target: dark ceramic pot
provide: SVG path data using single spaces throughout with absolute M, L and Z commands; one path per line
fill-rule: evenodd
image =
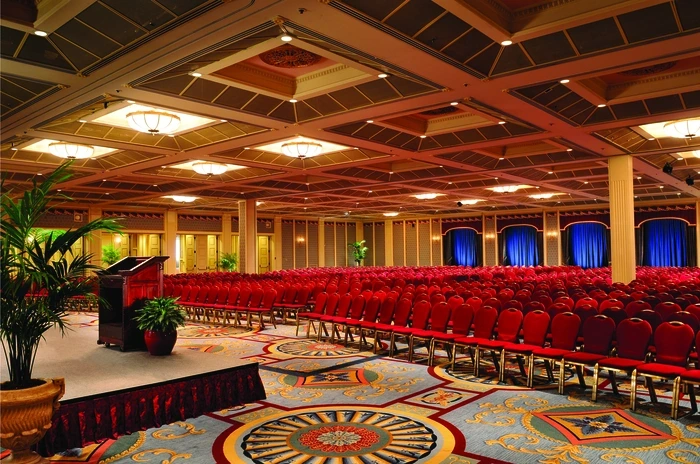
M 177 339 L 177 331 L 166 332 L 146 330 L 144 333 L 144 338 L 147 349 L 150 354 L 156 356 L 162 356 L 171 354 Z

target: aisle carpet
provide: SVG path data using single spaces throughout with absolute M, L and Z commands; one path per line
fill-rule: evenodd
M 572 374 L 565 395 L 558 395 L 555 386 L 538 375 L 536 389 L 524 388 L 515 363 L 507 365 L 512 376 L 500 386 L 487 359 L 481 379 L 469 375 L 471 363 L 467 361 L 453 373 L 441 358 L 437 367 L 390 358 L 352 347 L 295 337 L 293 327 L 285 326 L 261 331 L 191 324 L 180 330 L 177 350 L 199 350 L 215 356 L 231 356 L 258 361 L 268 400 L 223 411 L 66 452 L 50 460 L 56 463 L 281 463 L 285 464 L 418 463 L 580 463 L 616 462 L 623 463 L 700 462 L 700 414 L 675 421 L 669 419 L 669 390 L 660 384 L 659 399 L 666 403 L 654 408 L 640 387 L 640 406 L 635 414 L 628 407 L 628 395 L 614 396 L 605 382 L 599 402 L 590 402 L 590 388 L 583 392 Z M 95 314 L 75 314 L 70 316 L 74 329 L 96 324 Z M 630 385 L 624 380 L 619 389 L 624 393 Z

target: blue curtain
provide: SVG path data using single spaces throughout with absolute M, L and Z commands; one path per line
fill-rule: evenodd
M 597 223 L 577 223 L 569 226 L 569 236 L 572 264 L 585 268 L 595 268 L 607 266 L 608 252 L 608 242 L 605 225 Z
M 534 227 L 524 226 L 511 226 L 503 229 L 504 238 L 503 251 L 503 264 L 514 266 L 534 266 L 539 264 L 539 252 L 537 244 L 537 231 Z
M 687 222 L 675 219 L 659 219 L 645 222 L 642 226 L 643 228 L 644 245 L 643 254 L 643 265 L 660 267 L 675 266 L 687 266 L 688 262 L 687 233 Z
M 459 266 L 464 266 L 473 267 L 478 265 L 477 246 L 478 237 L 476 232 L 472 229 L 456 229 L 450 232 L 452 235 L 452 252 L 455 264 Z

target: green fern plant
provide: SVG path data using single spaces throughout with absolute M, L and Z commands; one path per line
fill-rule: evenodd
M 121 251 L 114 246 L 115 245 L 109 244 L 111 245 L 106 245 L 102 247 L 102 261 L 106 266 L 110 266 L 114 264 L 121 259 Z
M 185 325 L 186 318 L 186 314 L 177 302 L 177 298 L 167 297 L 158 297 L 153 299 L 146 301 L 144 307 L 136 310 L 135 322 L 140 330 L 146 330 L 163 332 L 168 333 L 176 331 L 177 328 Z
M 364 246 L 365 240 L 360 241 L 348 244 L 353 254 L 355 261 L 358 265 L 364 260 L 368 251 L 368 247 Z
M 236 253 L 222 253 L 219 261 L 218 266 L 225 271 L 232 272 L 236 270 L 238 262 L 238 257 Z

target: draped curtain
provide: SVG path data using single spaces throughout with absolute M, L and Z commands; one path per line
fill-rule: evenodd
M 525 226 L 508 226 L 503 231 L 503 265 L 518 266 L 534 266 L 540 264 L 540 256 L 538 244 L 537 230 L 533 227 Z
M 688 226 L 686 222 L 678 219 L 657 219 L 645 222 L 642 226 L 643 251 L 642 264 L 648 266 L 662 267 L 673 266 L 688 266 Z
M 482 262 L 482 240 L 481 235 L 474 230 L 469 228 L 457 228 L 449 231 L 443 238 L 443 247 L 444 264 L 449 265 L 467 266 L 469 267 L 480 266 Z
M 603 224 L 597 223 L 575 223 L 568 227 L 567 241 L 571 264 L 585 268 L 595 268 L 607 266 L 609 259 L 609 246 L 606 228 Z

